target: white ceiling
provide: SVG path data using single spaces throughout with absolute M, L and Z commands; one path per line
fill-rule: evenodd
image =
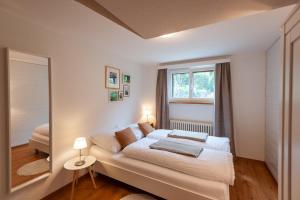
M 254 15 L 226 21 L 185 31 L 179 32 L 174 36 L 169 38 L 163 38 L 143 39 L 133 33 L 109 20 L 77 2 L 70 0 L 45 0 L 41 1 L 33 0 L 0 0 L 0 8 L 4 10 L 29 20 L 33 23 L 37 23 L 59 33 L 64 34 L 68 37 L 78 38 L 97 46 L 117 55 L 140 63 L 151 64 L 178 60 L 234 54 L 246 52 L 265 51 L 280 35 L 280 27 L 286 17 L 293 7 L 291 6 L 281 8 Z

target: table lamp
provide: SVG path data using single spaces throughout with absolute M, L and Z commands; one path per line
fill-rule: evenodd
M 73 148 L 78 150 L 79 148 L 80 152 L 79 161 L 75 162 L 75 166 L 80 166 L 85 164 L 85 160 L 81 160 L 82 155 L 81 154 L 81 150 L 87 147 L 87 145 L 86 138 L 84 137 L 79 137 L 75 139 L 73 146 Z
M 151 114 L 150 110 L 146 109 L 145 111 L 144 109 L 144 114 L 146 117 L 148 124 L 149 122 L 149 117 Z

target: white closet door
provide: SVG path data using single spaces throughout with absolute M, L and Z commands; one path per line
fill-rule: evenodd
M 300 23 L 291 32 L 291 58 L 292 82 L 291 113 L 291 147 L 290 151 L 291 155 L 290 167 L 291 173 L 291 200 L 300 200 Z
M 281 138 L 281 149 L 280 153 L 281 157 L 280 168 L 279 173 L 281 174 L 279 184 L 279 200 L 300 200 L 300 3 L 296 8 L 284 25 L 284 39 L 285 43 L 284 54 L 284 87 L 283 110 L 283 134 Z

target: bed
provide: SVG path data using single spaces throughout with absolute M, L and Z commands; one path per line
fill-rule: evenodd
M 138 160 L 129 158 L 120 152 L 121 153 L 114 154 L 102 149 L 96 145 L 93 145 L 90 150 L 90 154 L 96 157 L 97 161 L 94 167 L 95 171 L 130 185 L 166 199 L 177 200 L 187 199 L 190 200 L 229 200 L 229 185 L 221 182 L 206 180 L 195 177 L 156 165 Z
M 43 152 L 49 154 L 49 124 L 45 123 L 47 124 L 43 124 L 35 128 L 35 129 L 32 134 L 31 138 L 29 140 L 29 146 L 37 152 Z
M 158 140 L 153 138 L 141 138 L 135 143 L 131 144 L 121 151 L 115 151 L 117 143 L 114 144 L 115 148 L 107 148 L 116 141 L 112 137 L 108 136 L 111 134 L 105 134 L 101 136 L 102 145 L 92 139 L 93 144 L 90 149 L 90 154 L 96 157 L 97 161 L 94 167 L 95 171 L 148 192 L 163 198 L 175 200 L 179 199 L 200 200 L 229 200 L 229 185 L 232 185 L 234 180 L 234 172 L 232 159 L 229 159 L 227 169 L 230 171 L 232 180 L 226 182 L 218 179 L 214 180 L 206 177 L 202 178 L 200 177 L 205 174 L 200 169 L 198 174 L 194 175 L 183 170 L 183 171 L 172 169 L 168 165 L 168 167 L 160 165 L 162 163 L 152 163 L 140 158 L 135 158 L 127 154 L 128 152 L 127 147 L 136 147 L 146 142 L 150 142 Z M 205 152 L 212 152 L 213 154 L 228 155 L 232 156 L 230 152 L 210 149 L 205 149 Z M 210 159 L 209 156 L 202 160 L 202 164 L 206 159 Z M 208 175 L 214 173 L 212 168 Z M 214 165 L 216 167 L 219 165 L 217 161 Z M 212 159 L 208 162 L 213 163 Z

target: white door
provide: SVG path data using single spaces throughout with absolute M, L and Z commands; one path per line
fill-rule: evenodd
M 300 200 L 300 23 L 291 31 L 291 59 L 292 81 L 291 92 L 292 90 L 291 97 L 291 147 L 290 151 L 291 155 L 291 159 L 290 163 L 291 167 L 291 178 L 290 182 L 291 186 L 291 200 Z
M 285 54 L 284 71 L 285 75 L 284 92 L 284 124 L 283 128 L 284 128 L 282 139 L 282 162 L 281 171 L 282 175 L 281 180 L 280 194 L 279 199 L 286 200 L 300 200 L 300 22 L 299 24 L 300 16 L 300 8 L 287 22 L 285 25 Z

